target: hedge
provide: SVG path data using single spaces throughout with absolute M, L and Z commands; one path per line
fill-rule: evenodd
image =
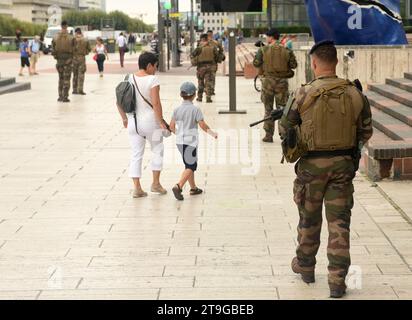
M 47 25 L 41 25 L 28 22 L 21 21 L 16 19 L 0 15 L 0 36 L 15 36 L 16 29 L 20 29 L 22 32 L 22 37 L 27 36 L 32 36 L 39 35 L 47 30 Z
M 306 26 L 279 26 L 275 28 L 282 34 L 289 34 L 306 33 L 311 34 L 311 30 L 310 27 Z M 245 28 L 246 29 L 242 29 L 245 38 L 246 37 L 258 37 L 260 33 L 261 34 L 265 34 L 266 33 L 268 29 L 266 28 L 257 28 L 253 29 Z

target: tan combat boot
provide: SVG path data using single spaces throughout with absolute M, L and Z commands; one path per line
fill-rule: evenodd
M 342 298 L 346 293 L 346 285 L 341 285 L 329 284 L 330 290 L 330 297 L 333 298 Z
M 301 275 L 302 279 L 305 283 L 314 283 L 315 281 L 315 276 L 314 271 L 306 271 L 299 265 L 297 257 L 296 257 L 292 259 L 291 267 L 293 272 Z

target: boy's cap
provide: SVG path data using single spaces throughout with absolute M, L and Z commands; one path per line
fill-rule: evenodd
M 192 83 L 190 82 L 186 82 L 182 84 L 180 89 L 181 93 L 185 96 L 192 96 L 196 94 L 197 87 Z

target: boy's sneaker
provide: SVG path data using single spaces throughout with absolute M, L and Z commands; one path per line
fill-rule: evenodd
M 172 189 L 173 192 L 176 199 L 183 202 L 184 198 L 182 194 L 182 190 L 178 184 L 176 184 Z
M 203 190 L 199 188 L 194 188 L 196 189 L 191 189 L 190 191 L 190 195 L 198 195 L 203 193 Z
M 163 195 L 167 194 L 167 192 L 160 184 L 156 186 L 154 185 L 152 185 L 151 190 L 151 192 Z
M 211 98 L 212 97 L 207 97 L 206 102 L 207 103 L 212 103 L 213 102 Z
M 202 102 L 203 99 L 201 98 L 197 98 L 196 101 L 201 102 Z

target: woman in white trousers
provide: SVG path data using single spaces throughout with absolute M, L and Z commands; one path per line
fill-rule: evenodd
M 160 183 L 160 176 L 163 166 L 164 147 L 163 142 L 163 133 L 167 128 L 163 119 L 162 107 L 160 97 L 160 84 L 159 80 L 155 75 L 157 68 L 158 59 L 155 55 L 149 52 L 145 52 L 140 55 L 139 60 L 139 71 L 131 76 L 129 80 L 136 90 L 136 110 L 137 128 L 133 114 L 125 114 L 122 109 L 118 107 L 119 112 L 122 118 L 124 127 L 128 129 L 128 131 L 132 153 L 129 170 L 129 176 L 133 179 L 134 187 L 133 197 L 136 198 L 146 197 L 148 194 L 143 190 L 140 182 L 142 174 L 142 164 L 146 141 L 150 144 L 152 154 L 151 169 L 153 173 L 153 182 L 151 188 L 152 193 L 166 194 L 167 192 Z

